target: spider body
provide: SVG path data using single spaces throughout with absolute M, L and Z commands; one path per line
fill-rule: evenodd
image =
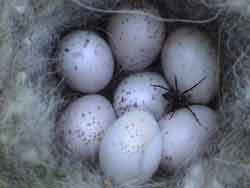
M 163 96 L 168 102 L 169 100 L 169 104 L 167 108 L 167 113 L 173 112 L 176 111 L 176 110 L 186 106 L 190 105 L 188 101 L 188 97 L 185 95 L 183 95 L 177 90 L 170 89 L 170 90 L 166 92 Z
M 194 113 L 190 107 L 190 105 L 195 105 L 194 103 L 190 103 L 188 99 L 189 98 L 188 93 L 202 83 L 206 78 L 207 77 L 202 78 L 200 81 L 195 84 L 190 88 L 184 91 L 180 91 L 178 88 L 178 83 L 176 75 L 175 78 L 175 83 L 174 87 L 166 88 L 159 85 L 154 85 L 152 86 L 157 87 L 165 90 L 167 92 L 163 94 L 163 96 L 168 102 L 169 100 L 169 104 L 167 107 L 166 112 L 168 113 L 172 113 L 170 117 L 171 118 L 172 118 L 174 114 L 178 109 L 182 108 L 186 108 L 194 117 L 197 122 L 198 122 L 200 126 L 201 124 L 198 118 L 195 113 Z

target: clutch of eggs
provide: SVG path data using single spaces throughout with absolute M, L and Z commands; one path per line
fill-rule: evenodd
M 191 111 L 184 108 L 177 110 L 172 117 L 165 110 L 169 103 L 163 96 L 171 88 L 175 88 L 175 77 L 180 91 L 185 91 L 200 83 L 187 93 L 189 102 L 203 104 L 209 103 L 215 96 L 218 90 L 220 69 L 217 59 L 216 50 L 207 36 L 197 29 L 185 27 L 172 32 L 164 44 L 166 30 L 163 22 L 159 22 L 143 14 L 118 14 L 111 17 L 108 27 L 108 43 L 93 31 L 76 31 L 66 36 L 60 44 L 59 51 L 60 66 L 62 75 L 70 87 L 82 93 L 97 93 L 106 87 L 112 79 L 114 68 L 114 59 L 126 71 L 140 71 L 151 65 L 161 52 L 161 61 L 164 77 L 154 72 L 146 72 L 134 73 L 123 79 L 114 91 L 113 105 L 104 97 L 98 94 L 88 94 L 72 102 L 61 115 L 56 127 L 56 135 L 62 148 L 72 156 L 76 156 L 79 159 L 95 159 L 99 156 L 100 166 L 105 176 L 114 182 L 120 184 L 132 181 L 145 182 L 155 173 L 159 166 L 168 171 L 175 171 L 186 166 L 204 153 L 215 135 L 218 127 L 217 116 L 215 112 L 207 107 L 198 105 L 190 106 Z M 152 13 L 159 16 L 158 10 L 146 9 L 138 9 L 138 13 Z

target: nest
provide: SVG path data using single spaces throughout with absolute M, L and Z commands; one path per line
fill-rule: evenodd
M 119 0 L 9 0 L 0 2 L 0 110 L 0 188 L 25 188 L 29 187 L 36 188 L 48 188 L 52 187 L 59 188 L 93 188 L 114 187 L 109 182 L 105 181 L 97 165 L 92 165 L 81 162 L 73 163 L 62 160 L 58 154 L 54 145 L 54 126 L 58 112 L 73 98 L 78 96 L 78 93 L 65 93 L 65 87 L 54 68 L 57 61 L 55 50 L 61 37 L 72 30 L 82 28 L 90 28 L 103 32 L 103 25 L 112 13 L 119 14 L 117 7 Z M 169 31 L 182 25 L 191 25 L 205 30 L 217 44 L 222 69 L 221 82 L 221 90 L 217 109 L 220 115 L 220 137 L 211 151 L 210 157 L 199 161 L 185 173 L 172 176 L 159 172 L 151 181 L 144 185 L 123 185 L 127 187 L 135 187 L 140 186 L 144 187 L 175 188 L 179 187 L 188 188 L 224 188 L 249 187 L 250 183 L 250 78 L 250 9 L 250 5 L 247 0 L 156 0 L 145 2 L 152 4 L 160 9 L 162 17 L 153 17 L 161 21 L 165 21 Z

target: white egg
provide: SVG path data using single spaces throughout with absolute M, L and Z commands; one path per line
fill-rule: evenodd
M 204 154 L 208 148 L 209 144 L 213 142 L 218 128 L 217 115 L 214 111 L 207 107 L 198 105 L 190 106 L 190 107 L 195 114 L 198 119 L 200 124 L 198 122 L 190 111 L 184 108 L 176 111 L 173 117 L 171 119 L 171 114 L 164 116 L 159 122 L 162 133 L 163 139 L 163 152 L 161 164 L 162 168 L 168 171 L 175 171 L 182 168 L 187 166 L 191 162 Z
M 68 107 L 62 114 L 60 118 L 56 127 L 56 135 L 60 144 L 66 153 L 70 154 L 74 158 L 95 160 L 96 157 L 99 150 L 99 146 L 102 139 L 106 130 L 114 121 L 116 117 L 112 106 L 110 102 L 104 97 L 100 95 L 87 95 L 80 98 L 71 103 Z
M 160 130 L 158 124 L 154 118 L 149 112 L 137 111 L 132 111 L 125 114 L 121 117 L 110 127 L 106 133 L 104 138 L 101 143 L 100 150 L 100 166 L 103 171 L 105 176 L 112 181 L 117 184 L 132 183 L 142 183 L 150 179 L 159 166 L 162 152 L 162 139 Z
M 59 52 L 59 57 L 60 63 L 59 65 L 62 70 L 62 74 L 69 86 L 73 87 L 72 88 L 85 93 L 94 93 L 99 91 L 105 88 L 111 80 L 113 75 L 114 69 L 114 62 L 111 50 L 106 41 L 99 36 L 95 33 L 91 31 L 76 31 L 66 36 L 62 41 L 60 45 Z
M 167 104 L 167 102 L 162 95 L 166 92 L 165 90 L 155 86 L 161 86 L 167 88 L 169 88 L 165 80 L 160 74 L 152 72 L 145 72 L 143 73 L 139 73 L 133 74 L 124 79 L 119 85 L 115 91 L 114 100 L 114 106 L 116 113 L 120 116 L 129 111 L 137 109 L 148 111 L 154 115 L 157 120 L 160 119 L 164 112 Z
M 204 104 L 210 102 L 215 96 L 218 91 L 219 81 L 220 68 L 219 64 L 217 60 L 217 55 L 216 48 L 213 46 L 211 41 L 206 34 L 201 32 L 197 29 L 184 27 L 177 30 L 170 35 L 167 40 L 162 51 L 162 65 L 165 76 L 171 85 L 174 86 L 175 75 L 178 82 L 178 87 L 180 91 L 184 91 L 190 88 L 203 79 L 204 79 L 200 84 L 189 92 L 188 93 L 190 96 L 190 102 L 196 103 L 200 103 Z
M 112 17 L 108 26 L 108 31 L 110 36 L 109 39 L 112 49 L 117 60 L 118 64 L 120 64 L 124 70 L 135 71 L 141 70 L 147 67 L 152 64 L 159 54 L 163 44 L 165 37 L 166 30 L 163 22 L 159 22 L 153 19 L 148 16 L 137 14 L 117 14 Z M 155 15 L 159 15 L 158 10 L 152 8 L 150 9 L 137 9 L 138 13 L 150 13 Z

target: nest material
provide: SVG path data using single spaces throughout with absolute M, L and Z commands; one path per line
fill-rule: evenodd
M 106 21 L 112 10 L 118 11 L 116 7 L 120 0 L 80 0 L 0 0 L 0 92 L 0 188 L 25 188 L 29 187 L 36 188 L 62 187 L 73 188 L 96 188 L 111 187 L 110 183 L 104 180 L 98 169 L 86 164 L 77 164 L 61 160 L 54 147 L 54 124 L 58 113 L 71 97 L 63 95 L 62 81 L 56 77 L 54 66 L 57 60 L 54 54 L 58 40 L 66 33 L 76 28 L 91 28 L 104 31 L 98 26 Z M 246 0 L 161 0 L 148 1 L 161 9 L 163 18 L 155 18 L 166 22 L 169 31 L 177 26 L 191 24 L 207 31 L 217 43 L 223 70 L 221 94 L 219 102 L 220 124 L 221 134 L 214 153 L 209 159 L 198 161 L 196 165 L 189 169 L 186 175 L 179 175 L 175 177 L 162 174 L 156 175 L 152 181 L 142 186 L 151 188 L 155 187 L 184 188 L 223 188 L 250 187 L 250 150 L 249 146 L 250 140 L 250 66 L 249 62 L 250 46 L 250 3 Z M 136 185 L 125 185 L 129 187 L 136 187 Z

